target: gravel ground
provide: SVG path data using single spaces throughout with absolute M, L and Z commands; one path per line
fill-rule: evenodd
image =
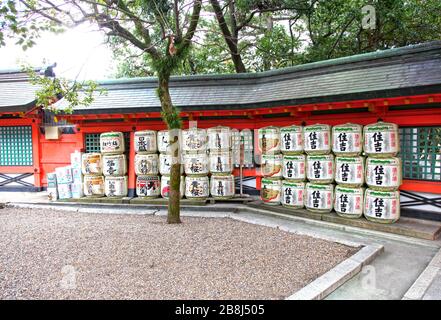
M 293 234 L 276 229 L 244 223 L 225 218 L 196 218 L 184 217 L 181 225 L 166 225 L 164 217 L 131 215 L 104 215 L 30 209 L 6 209 L 0 209 L 0 299 L 283 299 L 307 284 L 356 252 L 357 249 L 326 241 Z

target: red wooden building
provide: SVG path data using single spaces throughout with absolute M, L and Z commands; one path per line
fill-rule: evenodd
M 270 125 L 278 125 L 326 123 L 332 125 L 350 122 L 366 125 L 380 119 L 400 125 L 401 155 L 403 163 L 402 207 L 418 208 L 441 213 L 441 98 L 441 41 L 307 64 L 284 69 L 250 74 L 206 75 L 173 77 L 171 81 L 171 93 L 174 104 L 180 108 L 185 128 L 192 119 L 201 128 L 224 125 L 239 129 L 256 129 Z M 157 79 L 153 78 L 142 78 L 110 80 L 99 82 L 108 94 L 97 95 L 91 106 L 78 108 L 70 115 L 59 115 L 56 123 L 52 114 L 35 106 L 34 94 L 35 90 L 22 72 L 12 71 L 0 71 L 0 190 L 39 190 L 46 185 L 46 173 L 53 171 L 55 167 L 67 165 L 74 150 L 97 151 L 99 134 L 108 131 L 120 131 L 126 134 L 129 152 L 129 192 L 133 196 L 135 187 L 135 176 L 133 168 L 134 149 L 130 144 L 135 131 L 146 129 L 160 130 L 165 128 L 160 115 L 160 104 L 156 94 Z M 258 168 L 246 169 L 244 175 L 249 177 L 249 192 L 254 187 L 259 190 Z M 56 125 L 61 133 L 58 139 L 52 140 L 45 139 L 45 130 Z M 51 76 L 50 69 L 45 72 Z

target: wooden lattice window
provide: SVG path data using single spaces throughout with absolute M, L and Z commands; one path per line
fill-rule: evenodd
M 33 166 L 32 138 L 32 130 L 31 126 L 4 126 L 0 128 L 0 166 Z

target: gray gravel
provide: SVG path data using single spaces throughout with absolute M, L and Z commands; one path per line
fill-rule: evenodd
M 357 249 L 326 241 L 293 234 L 276 229 L 244 223 L 225 218 L 196 218 L 184 217 L 181 225 L 166 225 L 164 217 L 131 215 L 107 215 L 28 209 L 0 209 L 0 299 L 284 299 L 354 253 Z

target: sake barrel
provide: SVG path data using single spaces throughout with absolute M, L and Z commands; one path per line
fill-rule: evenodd
M 185 152 L 205 152 L 207 149 L 207 132 L 205 129 L 197 128 L 190 128 L 182 131 L 182 150 Z
M 399 141 L 398 128 L 397 124 L 382 122 L 366 125 L 364 128 L 364 151 L 368 156 L 375 157 L 394 157 L 399 151 Z
M 162 130 L 157 132 L 157 143 L 158 151 L 161 153 L 168 154 L 172 154 L 174 150 L 172 149 L 175 147 L 179 147 L 180 142 L 182 139 L 181 134 L 182 134 L 181 130 L 177 129 L 174 129 L 175 134 L 178 136 L 178 141 L 179 142 L 174 145 L 171 144 L 170 139 L 170 134 L 171 134 L 169 130 Z
M 161 154 L 163 153 L 159 154 L 159 173 L 162 175 L 170 175 L 170 172 L 173 160 L 173 156 L 170 154 Z M 181 175 L 183 172 L 183 165 L 181 165 L 181 171 L 180 169 Z M 178 159 L 175 161 L 179 161 Z
M 235 193 L 235 185 L 234 176 L 230 174 L 231 175 L 222 175 L 224 176 L 216 175 L 212 175 L 210 179 L 210 193 L 213 198 L 218 199 L 228 199 L 234 197 Z
M 107 133 L 102 133 L 100 136 L 100 141 L 101 153 L 106 154 L 119 154 L 124 153 L 125 149 L 124 138 L 124 136 L 122 132 L 105 132 Z
M 58 198 L 61 199 L 68 199 L 72 198 L 72 193 L 71 184 L 69 183 L 64 183 L 62 184 L 58 184 L 57 188 L 58 194 Z
M 364 183 L 364 158 L 360 156 L 356 157 L 337 156 L 335 159 L 335 182 L 342 186 L 351 187 L 361 187 Z
M 158 164 L 159 160 L 157 154 L 136 154 L 134 159 L 135 163 L 135 174 L 138 175 L 144 175 L 142 176 L 150 175 L 154 175 L 152 176 L 158 175 L 159 170 L 159 166 Z
M 212 174 L 221 175 L 230 175 L 233 170 L 232 155 L 230 151 L 215 151 L 211 150 L 209 156 L 209 170 Z
M 136 193 L 138 197 L 151 198 L 155 198 L 159 196 L 160 194 L 160 177 L 156 175 L 157 176 L 137 176 L 136 183 Z
M 126 197 L 128 194 L 128 183 L 127 176 L 109 176 L 105 177 L 105 195 L 108 197 Z
M 331 126 L 324 124 L 318 124 L 314 125 L 310 125 L 303 128 L 304 147 L 304 151 L 308 154 L 327 154 L 331 152 Z
M 303 208 L 304 206 L 305 182 L 296 182 L 285 180 L 282 183 L 282 195 L 281 202 L 284 207 L 291 208 Z
M 331 212 L 333 208 L 334 196 L 334 188 L 332 184 L 323 185 L 310 183 L 306 183 L 306 201 L 305 206 L 308 211 L 319 213 L 327 213 Z
M 298 154 L 303 152 L 304 145 L 303 144 L 303 130 L 301 126 L 291 125 L 293 126 L 282 127 L 280 130 L 281 152 L 284 154 Z
M 331 154 L 327 155 L 307 155 L 307 179 L 311 182 L 318 184 L 328 184 L 334 182 L 334 156 Z
M 102 157 L 100 153 L 86 153 L 82 155 L 82 173 L 85 175 L 101 175 L 102 173 Z
M 207 129 L 208 141 L 208 150 L 226 151 L 230 150 L 232 146 L 231 139 L 231 131 L 229 127 L 223 126 L 216 126 L 218 127 L 214 127 Z
M 56 201 L 58 198 L 58 192 L 57 188 L 52 187 L 48 187 L 47 190 L 48 200 L 51 201 Z
M 208 197 L 209 195 L 209 180 L 207 176 L 187 176 L 185 179 L 185 194 L 186 198 L 193 199 L 204 199 Z
M 118 155 L 103 155 L 102 160 L 103 158 L 103 175 L 106 176 L 123 176 L 127 174 L 127 164 L 126 157 L 123 153 Z
M 265 204 L 272 205 L 279 205 L 281 201 L 281 196 L 282 180 L 278 179 L 274 179 L 262 178 L 261 183 L 261 191 L 260 193 L 261 199 Z
M 362 126 L 357 124 L 348 123 L 340 125 L 337 125 L 332 128 L 332 150 L 335 155 L 346 156 L 356 156 L 361 154 L 363 149 L 362 139 L 363 135 L 362 130 Z
M 84 195 L 87 197 L 102 197 L 105 195 L 104 190 L 104 176 L 85 176 L 83 185 Z
M 366 219 L 372 221 L 382 223 L 393 223 L 397 221 L 400 217 L 400 195 L 399 191 L 381 191 L 373 190 L 368 188 L 365 193 L 364 206 L 364 215 Z
M 282 172 L 283 178 L 293 181 L 304 181 L 306 178 L 306 172 L 305 168 L 306 164 L 306 157 L 302 153 L 298 155 L 283 155 Z
M 335 187 L 335 196 L 334 209 L 338 215 L 343 217 L 350 218 L 358 218 L 362 216 L 363 212 L 363 208 L 364 202 L 363 203 L 364 189 L 362 188 L 351 188 L 340 186 L 339 185 Z
M 71 183 L 73 182 L 72 171 L 71 167 L 70 166 L 67 166 L 63 167 L 59 167 L 55 169 L 57 184 L 62 184 Z
M 157 144 L 157 132 L 153 130 L 145 130 L 143 131 L 136 131 L 134 134 L 134 148 L 136 153 L 145 153 L 147 154 L 152 153 L 156 153 L 158 149 Z
M 167 198 L 169 197 L 170 187 L 170 176 L 168 175 L 164 175 L 162 176 L 161 177 L 161 195 L 163 198 Z M 185 190 L 185 180 L 184 176 L 181 176 L 180 181 L 180 198 L 182 198 L 184 194 Z
M 375 189 L 388 191 L 397 190 L 401 184 L 402 180 L 401 161 L 399 158 L 383 158 L 381 159 L 368 157 L 366 163 L 366 183 L 371 189 Z
M 240 153 L 241 137 L 241 133 L 236 129 L 231 129 L 231 133 L 232 139 L 231 138 L 232 144 L 232 153 L 233 163 L 236 167 L 240 166 Z
M 184 163 L 184 171 L 186 175 L 201 175 L 203 176 L 208 174 L 209 172 L 209 162 L 208 157 L 206 153 L 189 153 L 183 155 Z
M 72 168 L 72 175 L 73 183 L 82 183 L 83 181 L 83 176 L 82 172 L 81 167 L 78 168 L 74 167 L 76 168 Z
M 57 180 L 56 173 L 54 172 L 50 173 L 47 173 L 47 188 L 57 188 Z
M 273 126 L 270 126 L 258 129 L 258 147 L 260 152 L 264 154 L 276 154 L 280 152 L 280 131 L 279 127 Z
M 262 157 L 261 171 L 263 176 L 267 177 L 276 178 L 281 178 L 282 176 L 282 160 L 283 158 L 281 154 L 263 154 Z
M 71 167 L 74 168 L 79 168 L 81 171 L 82 161 L 82 155 L 83 153 L 78 151 L 74 151 L 76 152 L 71 153 L 70 157 L 71 163 Z
M 71 186 L 72 198 L 77 199 L 81 198 L 84 196 L 83 183 L 84 182 L 75 182 L 71 184 Z

